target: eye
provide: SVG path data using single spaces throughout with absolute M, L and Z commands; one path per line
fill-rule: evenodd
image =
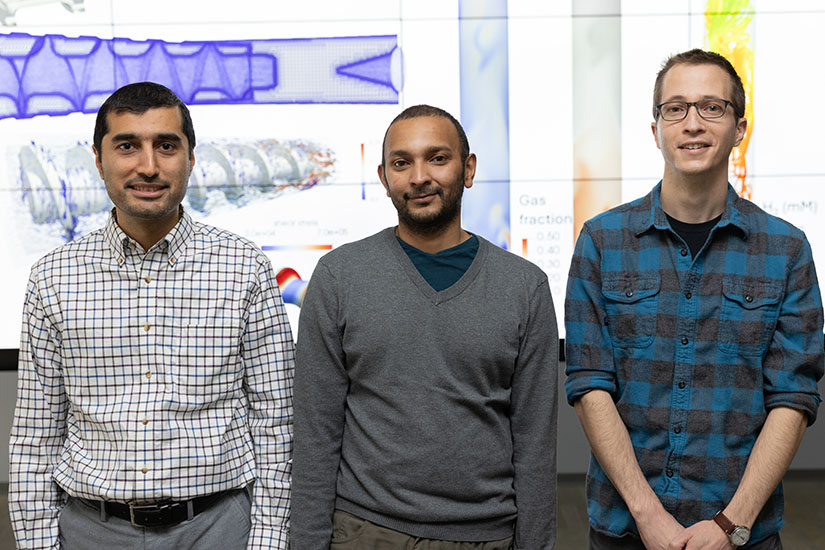
M 446 162 L 448 159 L 447 155 L 441 154 L 436 154 L 438 155 L 433 156 L 431 160 L 436 163 L 442 163 Z
M 710 101 L 703 102 L 700 106 L 704 114 L 718 115 L 724 111 L 724 103 L 720 101 L 716 100 L 708 100 Z
M 167 152 L 171 152 L 175 150 L 176 149 L 175 144 L 168 142 L 164 142 L 159 145 L 159 149 L 162 151 Z
M 396 168 L 402 168 L 408 165 L 407 161 L 403 159 L 396 159 L 391 162 L 391 165 Z
M 681 115 L 685 110 L 685 105 L 681 103 L 667 103 L 664 107 L 665 113 L 671 115 Z
M 124 142 L 117 145 L 116 148 L 123 151 L 128 151 L 134 149 L 134 148 L 132 144 L 127 142 Z

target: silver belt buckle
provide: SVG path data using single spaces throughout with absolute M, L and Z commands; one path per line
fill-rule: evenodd
M 130 517 L 130 521 L 133 526 L 138 527 L 146 527 L 143 525 L 135 523 L 135 510 L 150 510 L 159 511 L 160 509 L 157 504 L 136 504 L 130 501 L 129 505 Z

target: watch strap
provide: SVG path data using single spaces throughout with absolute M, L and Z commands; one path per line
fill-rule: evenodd
M 714 517 L 713 519 L 722 530 L 728 535 L 732 533 L 736 526 L 730 519 L 725 516 L 721 509 Z

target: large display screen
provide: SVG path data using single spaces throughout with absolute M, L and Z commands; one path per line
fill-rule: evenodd
M 23 296 L 30 266 L 44 253 L 103 225 L 111 206 L 94 164 L 91 141 L 96 109 L 115 88 L 132 81 L 153 80 L 169 86 L 190 106 L 198 140 L 195 166 L 184 205 L 196 220 L 234 231 L 255 241 L 271 258 L 286 298 L 293 329 L 297 329 L 301 293 L 320 255 L 344 243 L 362 238 L 396 222 L 395 212 L 377 178 L 383 133 L 391 119 L 405 107 L 425 102 L 448 110 L 462 121 L 479 164 L 475 185 L 464 194 L 463 226 L 543 267 L 550 280 L 562 335 L 564 288 L 574 241 L 582 222 L 603 210 L 645 194 L 662 176 L 662 159 L 650 132 L 654 75 L 667 55 L 698 46 L 719 51 L 733 61 L 747 88 L 749 128 L 745 141 L 732 155 L 731 182 L 741 194 L 806 230 L 819 266 L 825 259 L 825 244 L 817 211 L 825 177 L 819 152 L 824 111 L 816 107 L 825 79 L 819 66 L 825 10 L 817 1 L 702 0 L 660 1 L 398 0 L 308 0 L 301 2 L 162 0 L 0 0 L 0 258 L 0 350 L 17 348 Z

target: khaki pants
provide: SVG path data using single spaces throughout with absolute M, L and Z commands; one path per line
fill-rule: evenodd
M 498 541 L 478 542 L 462 542 L 425 539 L 411 536 L 394 530 L 376 525 L 368 521 L 343 511 L 335 510 L 333 521 L 333 532 L 330 550 L 512 550 L 514 540 L 510 537 Z

